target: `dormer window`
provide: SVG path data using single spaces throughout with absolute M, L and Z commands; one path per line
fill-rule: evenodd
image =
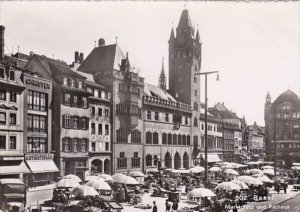
M 78 88 L 82 88 L 82 81 L 78 81 Z
M 11 81 L 15 81 L 15 72 L 14 71 L 10 71 L 10 75 L 9 78 Z
M 0 68 L 0 78 L 4 78 L 5 74 L 5 72 L 4 68 Z
M 99 93 L 98 89 L 94 89 L 94 97 L 99 97 Z
M 67 77 L 64 77 L 63 80 L 63 85 L 68 85 L 68 81 Z

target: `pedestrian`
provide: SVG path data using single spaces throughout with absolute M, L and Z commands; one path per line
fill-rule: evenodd
M 152 212 L 157 212 L 157 208 L 156 203 L 157 202 L 153 201 L 153 205 Z
M 284 183 L 283 190 L 284 188 L 284 193 L 286 194 L 288 184 L 287 186 L 287 183 Z
M 173 202 L 172 209 L 173 211 L 177 211 L 178 209 L 178 203 L 176 199 L 175 198 L 174 204 Z
M 171 206 L 168 201 L 167 199 L 165 204 L 166 206 L 166 212 L 169 212 L 171 208 Z

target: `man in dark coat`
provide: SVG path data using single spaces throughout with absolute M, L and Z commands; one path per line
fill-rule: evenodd
M 153 205 L 152 212 L 157 212 L 157 208 L 156 203 L 157 202 L 153 201 Z

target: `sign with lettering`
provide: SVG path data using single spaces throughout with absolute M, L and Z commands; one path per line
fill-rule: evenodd
M 50 85 L 51 87 L 50 83 L 49 83 L 35 79 L 33 79 L 27 78 L 25 81 L 26 85 L 28 85 L 41 88 L 46 89 L 50 89 Z
M 53 154 L 41 153 L 29 153 L 31 154 L 26 154 L 25 156 L 25 160 L 53 160 L 54 155 Z

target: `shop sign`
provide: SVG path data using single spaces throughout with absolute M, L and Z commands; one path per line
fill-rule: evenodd
M 41 153 L 33 153 L 31 154 L 26 154 L 25 156 L 25 160 L 53 160 L 53 156 L 54 156 L 53 154 Z
M 37 137 L 46 138 L 47 136 L 48 135 L 44 133 L 30 132 L 29 132 L 27 136 L 30 137 Z
M 35 87 L 47 89 L 50 89 L 50 83 L 45 82 L 34 79 L 27 78 L 25 81 L 26 85 L 29 85 Z

